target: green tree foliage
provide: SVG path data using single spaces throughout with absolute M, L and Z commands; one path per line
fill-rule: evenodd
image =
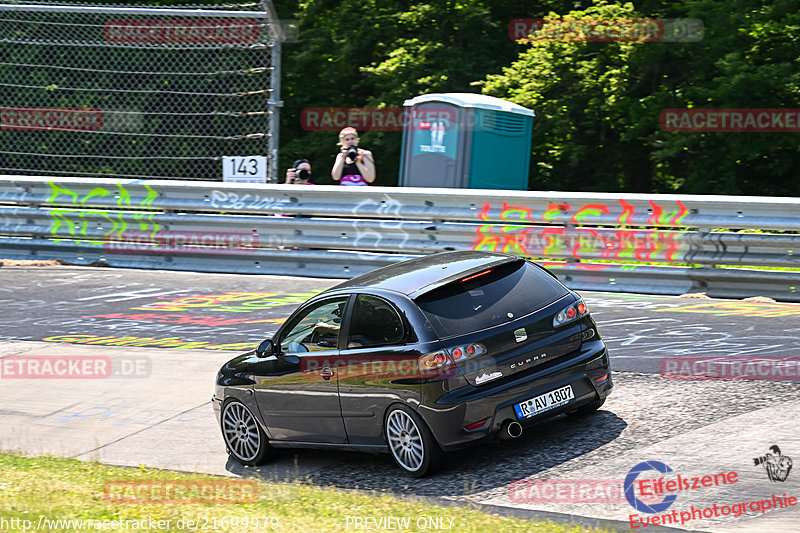
M 658 2 L 618 5 L 597 2 L 586 10 L 567 12 L 566 18 L 699 18 L 705 25 L 704 38 L 698 42 L 559 42 L 535 41 L 525 45 L 518 58 L 500 74 L 486 76 L 484 92 L 533 108 L 537 114 L 534 129 L 531 187 L 538 189 L 735 194 L 797 195 L 798 182 L 795 169 L 800 162 L 798 133 L 667 132 L 660 129 L 659 116 L 664 108 L 797 108 L 800 77 L 798 37 L 800 7 L 795 0 L 778 2 L 699 0 L 676 3 Z
M 330 172 L 337 148 L 337 132 L 305 132 L 300 126 L 301 109 L 311 107 L 402 107 L 404 101 L 417 95 L 435 92 L 478 92 L 472 83 L 512 62 L 517 55 L 518 45 L 509 39 L 507 29 L 509 19 L 525 17 L 538 17 L 562 3 L 542 3 L 532 9 L 529 2 L 516 1 L 501 3 L 441 0 L 423 3 L 410 3 L 394 0 L 311 0 L 298 5 L 279 1 L 274 4 L 281 18 L 296 18 L 299 24 L 299 41 L 284 44 L 283 51 L 281 153 L 281 165 L 289 165 L 295 158 L 304 157 L 311 159 L 316 183 L 331 183 Z M 401 132 L 361 132 L 361 145 L 372 150 L 376 154 L 377 185 L 393 185 L 397 183 L 400 156 Z

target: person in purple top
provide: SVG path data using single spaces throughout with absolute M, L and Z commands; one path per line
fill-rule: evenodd
M 344 186 L 366 186 L 375 180 L 375 165 L 373 155 L 369 150 L 358 148 L 359 137 L 356 128 L 348 127 L 341 130 L 339 134 L 339 143 L 340 151 L 337 156 L 332 169 L 332 179 Z

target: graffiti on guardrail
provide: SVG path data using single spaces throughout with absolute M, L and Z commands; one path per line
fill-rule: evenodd
M 576 228 L 537 226 L 514 224 L 501 225 L 495 224 L 483 224 L 477 228 L 474 250 L 502 252 L 531 257 L 551 257 L 575 259 L 612 260 L 633 260 L 645 262 L 660 262 L 673 263 L 680 262 L 689 247 L 679 239 L 687 232 L 677 231 L 638 229 L 620 229 L 614 230 L 582 227 Z M 505 221 L 536 222 L 532 209 L 518 206 L 510 206 L 504 202 L 499 216 Z M 609 214 L 609 209 L 603 204 L 585 204 L 571 217 L 573 222 L 579 223 L 593 216 Z M 554 220 L 560 213 L 569 212 L 569 205 L 552 204 L 542 216 L 542 221 Z M 672 213 L 664 214 L 663 209 L 654 209 L 650 217 L 655 221 L 670 222 L 679 220 L 683 215 Z M 488 202 L 479 216 L 480 220 L 488 221 L 488 211 L 492 209 Z M 630 205 L 623 201 L 627 206 L 622 216 L 631 218 Z
M 545 209 L 537 213 L 536 209 L 522 206 L 513 206 L 504 201 L 498 206 L 488 202 L 484 204 L 483 208 L 477 215 L 479 220 L 490 221 L 511 221 L 527 224 L 533 223 L 584 224 L 590 223 L 613 224 L 620 226 L 662 226 L 678 228 L 685 227 L 684 220 L 690 211 L 681 200 L 672 201 L 660 200 L 648 200 L 649 208 L 638 208 L 625 200 L 619 199 L 614 203 L 588 203 L 580 204 L 558 203 L 549 203 Z
M 152 209 L 152 204 L 159 194 L 147 184 L 143 184 L 148 194 L 137 202 L 132 200 L 132 195 L 123 184 L 116 184 L 117 190 L 97 186 L 85 194 L 74 191 L 63 185 L 50 181 L 51 194 L 47 202 L 55 207 L 49 211 L 51 219 L 50 232 L 53 242 L 72 240 L 76 243 L 102 247 L 106 253 L 123 254 L 233 253 L 243 253 L 258 248 L 279 248 L 287 245 L 286 239 L 280 236 L 260 237 L 256 231 L 221 231 L 165 230 L 154 218 L 159 214 L 154 211 L 138 213 L 116 211 L 91 206 L 93 198 L 113 199 L 120 208 L 133 208 Z M 211 195 L 211 204 L 219 209 L 267 209 L 280 204 L 282 200 L 215 190 Z
M 63 238 L 64 233 L 76 238 L 76 244 L 82 243 L 99 246 L 104 244 L 105 240 L 91 240 L 88 236 L 90 225 L 94 225 L 94 230 L 106 230 L 103 234 L 106 238 L 116 233 L 122 235 L 128 227 L 122 213 L 91 207 L 91 199 L 98 197 L 112 197 L 120 208 L 138 207 L 149 210 L 153 201 L 158 197 L 158 193 L 148 185 L 143 184 L 149 194 L 134 205 L 131 200 L 131 194 L 123 184 L 117 183 L 116 190 L 97 186 L 84 195 L 50 180 L 51 195 L 46 203 L 57 206 L 50 210 L 51 222 L 50 232 L 54 242 L 68 240 Z M 138 229 L 143 232 L 157 233 L 159 225 L 152 220 L 155 213 L 138 213 L 132 215 L 138 224 Z M 108 224 L 92 222 L 91 218 L 102 217 Z M 65 203 L 75 208 L 64 208 Z M 66 203 L 63 198 L 69 199 Z
M 278 208 L 285 205 L 290 204 L 290 200 L 281 198 L 271 197 L 262 197 L 257 194 L 241 194 L 234 192 L 215 189 L 211 193 L 210 203 L 212 207 L 223 210 L 228 209 L 268 210 Z
M 382 242 L 391 240 L 393 248 L 403 249 L 410 236 L 404 229 L 405 220 L 382 220 L 376 229 L 370 221 L 354 220 L 351 225 L 357 234 L 353 243 L 357 246 L 370 244 L 377 249 Z M 369 198 L 360 201 L 352 210 L 352 215 L 357 216 L 364 211 L 390 217 L 400 217 L 403 203 L 385 194 L 383 201 L 379 201 Z

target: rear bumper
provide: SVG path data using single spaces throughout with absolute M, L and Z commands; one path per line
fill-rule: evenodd
M 453 450 L 496 435 L 506 421 L 515 421 L 526 426 L 571 410 L 609 395 L 613 387 L 609 360 L 605 345 L 601 340 L 583 344 L 579 350 L 569 356 L 564 357 L 545 368 L 516 379 L 512 376 L 500 383 L 477 386 L 462 386 L 447 392 L 434 401 L 421 404 L 418 410 L 442 448 L 447 451 Z M 521 402 L 557 389 L 566 385 L 572 385 L 574 398 L 567 403 L 527 418 L 519 419 L 513 406 Z M 475 424 L 486 421 L 477 428 L 469 430 L 464 428 L 468 425 Z M 434 391 L 430 391 L 423 397 L 432 398 Z

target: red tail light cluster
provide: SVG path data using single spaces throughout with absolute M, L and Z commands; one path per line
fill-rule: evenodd
M 455 362 L 459 362 L 471 358 L 477 357 L 486 353 L 488 353 L 484 345 L 476 343 L 454 347 L 447 350 Z
M 433 370 L 444 367 L 453 363 L 452 360 L 445 350 L 423 355 L 418 358 L 420 368 L 423 372 Z
M 487 353 L 485 346 L 477 343 L 462 345 L 449 348 L 425 355 L 419 357 L 419 365 L 422 370 L 434 370 L 452 364 L 476 357 Z
M 587 306 L 580 298 L 579 300 L 558 312 L 553 319 L 553 326 L 558 327 L 586 316 L 589 312 Z

